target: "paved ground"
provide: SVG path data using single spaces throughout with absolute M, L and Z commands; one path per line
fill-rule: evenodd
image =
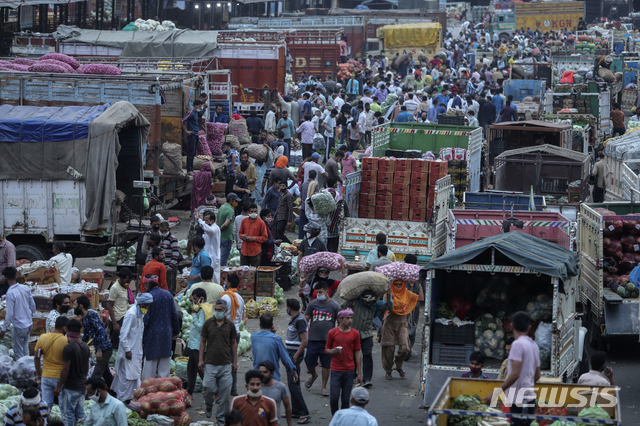
M 381 367 L 380 347 L 377 343 L 374 347 L 374 371 L 373 386 L 370 390 L 371 401 L 366 409 L 378 419 L 379 424 L 398 424 L 395 422 L 411 422 L 406 424 L 427 423 L 426 413 L 421 407 L 420 380 L 421 362 L 418 356 L 420 349 L 418 342 L 414 348 L 414 357 L 403 366 L 408 376 L 402 380 L 396 374 L 391 382 L 384 379 L 384 372 Z M 621 389 L 621 399 L 622 419 L 626 419 L 625 424 L 640 424 L 630 419 L 637 418 L 640 411 L 640 357 L 640 343 L 637 337 L 613 341 L 608 352 L 609 356 L 608 365 L 614 369 L 614 381 Z M 320 395 L 320 379 L 318 379 L 310 390 L 303 390 L 306 402 L 310 410 L 312 418 L 311 425 L 328 425 L 331 418 L 329 399 Z M 194 421 L 207 420 L 204 414 L 204 402 L 201 393 L 195 393 L 194 404 L 189 411 Z M 243 374 L 252 368 L 251 352 L 249 351 L 239 358 L 239 392 L 243 391 Z M 171 230 L 180 239 L 186 238 L 188 227 L 187 212 L 179 211 L 171 211 L 184 221 Z M 276 324 L 277 334 L 284 339 L 288 320 L 284 306 L 280 304 Z M 77 259 L 76 266 L 81 269 L 89 267 L 94 268 L 103 267 L 101 257 L 91 259 Z M 259 331 L 258 319 L 248 320 L 247 329 L 250 331 Z M 285 292 L 285 297 L 297 297 L 297 290 Z M 303 363 L 302 382 L 306 381 L 308 376 Z M 281 365 L 281 374 L 286 383 L 286 370 Z M 287 420 L 281 419 L 281 424 L 285 425 Z M 423 327 L 420 323 L 419 330 Z

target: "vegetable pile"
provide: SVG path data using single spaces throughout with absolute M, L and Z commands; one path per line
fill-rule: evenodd
M 196 315 L 194 314 L 189 314 L 187 310 L 182 309 L 183 317 L 181 335 L 180 333 L 180 338 L 186 342 L 188 342 L 190 333 L 190 328 L 192 324 L 194 319 L 193 315 Z
M 321 192 L 315 194 L 311 196 L 311 200 L 314 209 L 317 214 L 322 217 L 336 210 L 337 206 L 335 201 L 333 197 L 330 193 L 326 192 Z
M 8 378 L 9 384 L 18 388 L 23 389 L 36 386 L 36 373 L 34 363 L 34 356 L 26 356 L 17 360 L 15 364 L 11 368 L 8 373 Z
M 174 425 L 183 425 L 188 426 L 191 422 L 191 418 L 184 410 L 193 404 L 191 398 L 186 390 L 182 388 L 182 380 L 176 376 L 165 378 L 150 378 L 143 381 L 141 385 L 134 393 L 135 402 L 139 405 L 141 413 L 139 417 L 146 419 L 149 414 L 158 414 L 169 417 L 174 420 Z
M 487 406 L 483 404 L 481 398 L 477 395 L 461 395 L 453 399 L 452 408 L 457 410 L 480 411 L 486 411 Z M 448 426 L 476 426 L 477 422 L 477 418 L 474 416 L 468 416 L 452 415 L 448 417 Z
M 345 261 L 344 257 L 340 254 L 329 252 L 320 252 L 304 257 L 300 262 L 300 271 L 306 274 L 314 273 L 319 268 L 323 267 L 333 271 L 340 270 L 342 265 Z
M 639 294 L 637 287 L 629 280 L 629 275 L 634 268 L 640 264 L 640 216 L 634 215 L 621 217 L 610 211 L 600 208 L 594 209 L 604 217 L 603 242 L 604 262 L 603 283 L 623 298 L 637 298 Z
M 239 329 L 240 329 L 239 337 L 240 337 L 237 348 L 237 355 L 239 356 L 251 348 L 251 333 L 245 329 L 244 321 L 241 321 Z
M 135 261 L 136 249 L 135 245 L 128 248 L 116 247 L 110 247 L 108 253 L 103 258 L 104 266 L 117 266 L 118 262 L 123 263 L 131 261 Z
M 270 313 L 273 317 L 277 316 L 278 312 L 278 308 L 277 307 L 278 303 L 276 299 L 268 297 L 263 298 L 265 299 L 260 300 L 259 304 L 260 308 L 259 313 L 261 315 L 265 313 Z
M 274 296 L 278 303 L 279 304 L 283 304 L 284 302 L 284 290 L 277 284 L 275 284 L 274 291 Z
M 504 359 L 504 339 L 505 335 L 502 326 L 502 321 L 488 313 L 476 319 L 475 325 L 476 349 L 482 352 L 487 357 L 501 360 Z

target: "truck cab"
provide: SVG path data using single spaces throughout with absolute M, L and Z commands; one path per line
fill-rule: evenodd
M 491 24 L 491 29 L 492 33 L 497 33 L 501 42 L 508 43 L 511 37 L 516 32 L 516 17 L 514 9 L 502 9 L 500 10 L 496 10 L 492 17 Z

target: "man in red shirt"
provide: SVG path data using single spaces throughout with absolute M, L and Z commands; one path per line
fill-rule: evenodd
M 258 217 L 257 207 L 256 203 L 249 206 L 249 217 L 244 219 L 241 223 L 239 233 L 239 237 L 243 242 L 241 248 L 241 265 L 245 265 L 257 267 L 260 266 L 262 248 L 261 247 L 262 243 L 266 242 L 268 238 L 268 233 L 265 222 Z
M 330 404 L 332 415 L 338 410 L 338 403 L 341 399 L 341 408 L 345 409 L 349 408 L 350 396 L 357 368 L 358 383 L 362 386 L 362 356 L 360 338 L 359 332 L 351 327 L 353 319 L 353 312 L 350 308 L 346 308 L 338 313 L 338 320 L 339 326 L 330 330 L 328 334 L 325 349 L 325 354 L 332 355 L 331 363 Z
M 163 249 L 159 247 L 152 249 L 152 260 L 147 263 L 143 268 L 142 277 L 149 275 L 153 275 L 158 276 L 159 287 L 165 290 L 169 290 L 167 285 L 166 276 L 166 267 L 164 263 L 165 258 L 165 254 Z M 139 292 L 145 294 L 146 290 L 143 285 L 140 285 Z
M 271 398 L 262 395 L 263 374 L 257 370 L 250 370 L 245 374 L 245 378 L 247 389 L 247 394 L 238 396 L 234 398 L 231 404 L 231 411 L 236 410 L 241 413 L 244 419 L 243 424 L 253 426 L 278 426 L 277 408 L 275 401 Z

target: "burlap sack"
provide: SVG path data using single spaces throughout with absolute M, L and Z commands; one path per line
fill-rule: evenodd
M 224 141 L 226 142 L 230 142 L 232 146 L 233 149 L 239 152 L 241 150 L 241 146 L 237 137 L 232 135 L 225 135 L 224 137 Z
M 611 70 L 605 68 L 601 68 L 598 70 L 598 74 L 606 83 L 611 83 L 615 82 L 615 76 Z
M 512 78 L 515 79 L 524 79 L 525 74 L 524 69 L 522 66 L 518 65 L 514 65 L 512 68 Z
M 238 120 L 231 119 L 228 125 L 228 133 L 231 135 L 236 136 L 241 144 L 246 144 L 251 143 L 251 139 L 247 129 L 246 120 L 244 119 Z
M 253 144 L 253 143 L 243 147 L 248 153 L 250 157 L 259 160 L 263 160 L 267 157 L 268 153 L 268 148 L 261 144 Z
M 373 291 L 378 298 L 388 291 L 391 280 L 380 273 L 369 271 L 348 275 L 340 284 L 338 288 L 338 296 L 345 300 L 354 300 L 360 297 L 360 296 L 364 291 L 369 290 Z
M 204 158 L 200 156 L 194 158 L 194 162 L 193 167 L 194 165 L 194 170 L 201 170 L 202 166 L 206 163 L 210 162 L 210 158 Z
M 162 149 L 164 156 L 164 166 L 163 175 L 185 176 L 182 167 L 182 148 L 180 144 L 166 142 L 162 145 Z

